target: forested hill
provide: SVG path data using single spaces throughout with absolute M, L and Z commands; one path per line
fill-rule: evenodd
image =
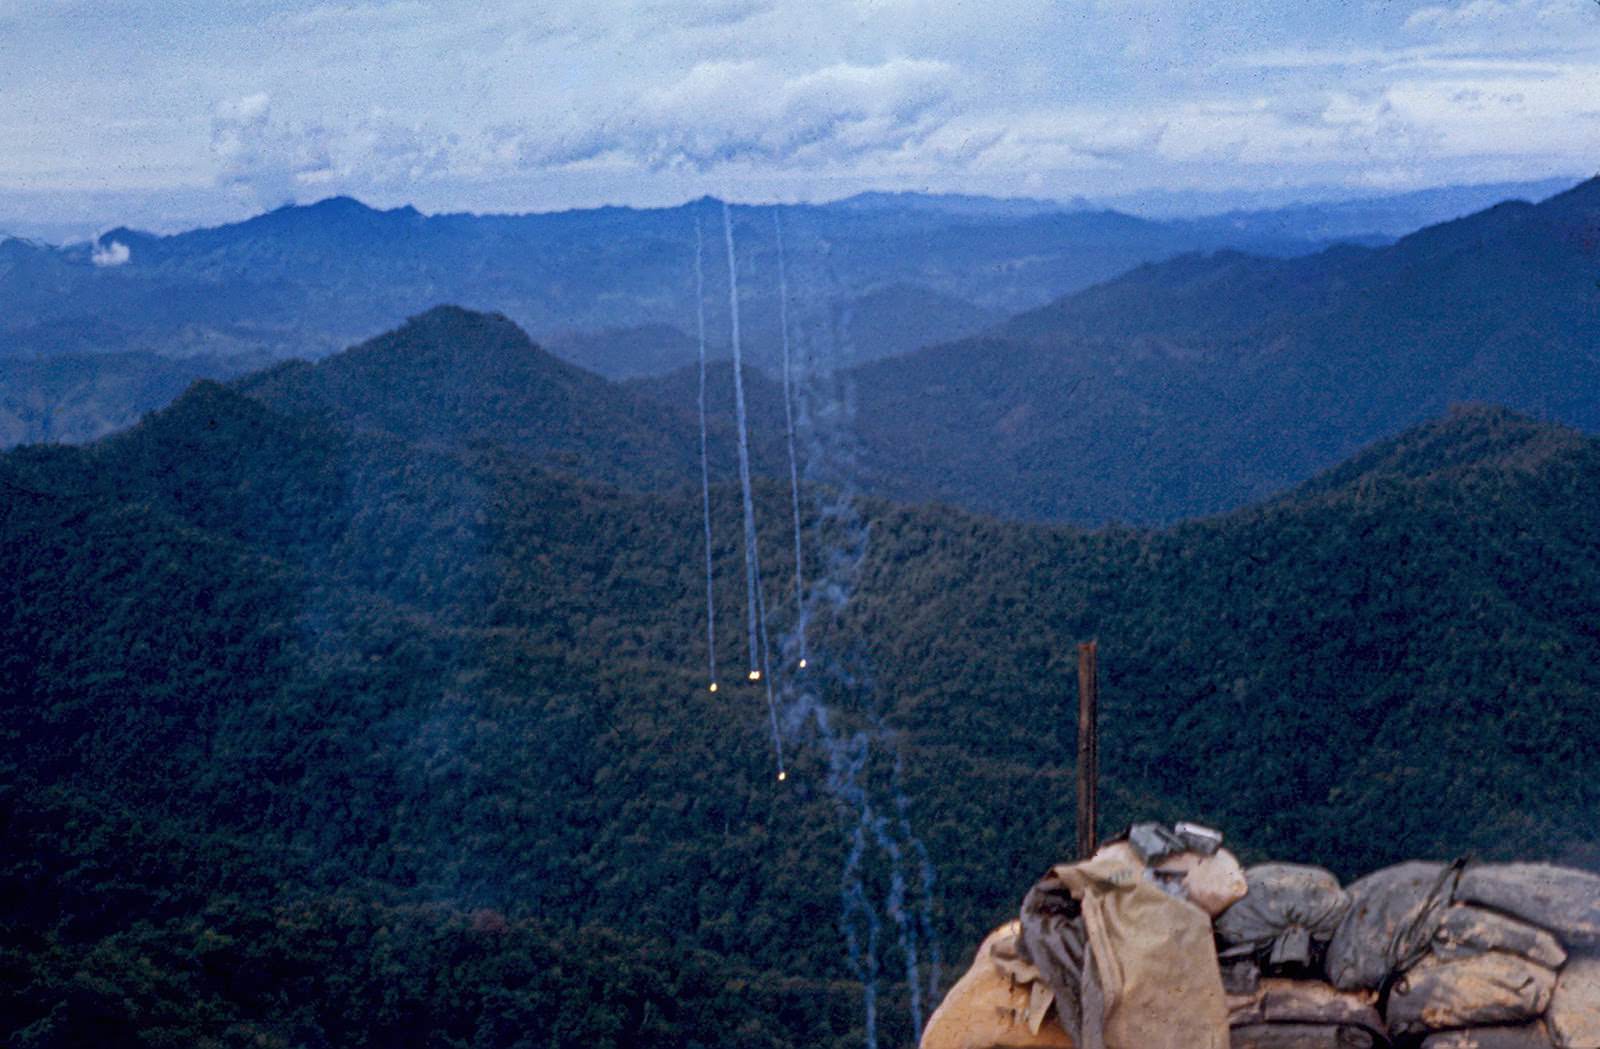
M 462 429 L 443 441 L 288 398 L 269 404 L 207 382 L 125 435 L 85 448 L 27 447 L 0 460 L 0 804 L 8 845 L 0 878 L 0 1039 L 18 1047 L 103 1042 L 373 1046 L 509 1044 L 810 1046 L 861 1044 L 862 985 L 847 953 L 839 902 L 856 821 L 812 722 L 786 706 L 790 779 L 777 785 L 763 693 L 740 683 L 743 608 L 736 491 L 713 492 L 722 690 L 707 693 L 699 492 L 629 493 L 529 465 L 526 454 Z M 1102 641 L 1106 825 L 1141 817 L 1193 817 L 1222 825 L 1244 854 L 1325 863 L 1348 875 L 1409 855 L 1547 856 L 1593 865 L 1600 739 L 1600 451 L 1593 440 L 1492 409 L 1469 409 L 1415 431 L 1269 505 L 1162 531 L 1076 532 L 868 502 L 862 532 L 806 498 L 807 557 L 820 566 L 868 536 L 851 600 L 813 624 L 813 677 L 839 739 L 860 728 L 870 745 L 853 781 L 890 812 L 896 783 L 937 876 L 933 925 L 950 971 L 1071 840 L 1071 644 L 1092 635 Z M 777 633 L 790 626 L 785 488 L 758 488 L 767 605 Z M 908 1044 L 911 1003 L 891 922 L 878 943 L 883 1045 Z M 869 845 L 859 870 L 866 900 L 886 899 L 890 861 Z
M 572 473 L 636 489 L 663 489 L 699 483 L 699 427 L 694 390 L 677 402 L 640 395 L 633 387 L 613 383 L 548 354 L 504 316 L 438 306 L 392 331 L 316 363 L 289 362 L 239 380 L 235 386 L 246 395 L 289 414 L 317 414 L 355 432 L 385 434 L 409 443 L 453 449 L 496 444 Z M 709 419 L 709 452 L 717 476 L 732 476 L 736 453 L 731 408 L 731 370 L 721 364 L 718 403 L 725 399 L 731 409 Z M 757 466 L 777 473 L 777 426 L 769 426 L 754 439 Z M 748 382 L 766 419 L 781 418 L 781 405 L 762 380 L 753 376 Z
M 1303 258 L 1276 260 L 1223 251 L 1148 266 L 1015 319 L 991 335 L 865 366 L 857 375 L 864 438 L 877 489 L 901 498 L 938 498 L 1005 515 L 1095 523 L 1111 519 L 1155 523 L 1237 507 L 1282 490 L 1463 400 L 1495 402 L 1594 433 L 1600 426 L 1600 178 L 1536 205 L 1514 202 L 1418 232 L 1385 249 L 1342 247 Z

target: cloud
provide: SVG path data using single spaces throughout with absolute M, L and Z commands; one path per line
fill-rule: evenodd
M 131 258 L 131 250 L 126 244 L 114 240 L 104 246 L 97 242 L 92 249 L 91 261 L 94 266 L 104 268 L 121 266 L 129 262 Z
M 327 183 L 334 173 L 325 130 L 290 126 L 273 121 L 270 96 L 263 92 L 221 102 L 214 111 L 211 129 L 211 151 L 219 166 L 216 180 L 220 186 L 247 198 L 251 203 L 267 209 L 296 201 L 300 187 Z
M 1448 30 L 1502 26 L 1508 24 L 1549 23 L 1559 21 L 1577 5 L 1567 0 L 1468 0 L 1455 5 L 1432 5 L 1421 8 L 1408 17 L 1405 23 L 1405 28 Z
M 283 0 L 203 7 L 115 0 L 0 0 L 0 12 L 17 11 L 5 89 L 25 103 L 0 116 L 0 190 L 85 187 L 192 194 L 221 217 L 334 192 L 440 209 L 676 200 L 701 192 L 818 197 L 871 186 L 1003 190 L 1029 178 L 1066 196 L 1121 192 L 1128 184 L 1256 182 L 1264 175 L 1321 182 L 1408 163 L 1460 182 L 1505 170 L 1576 170 L 1596 149 L 1594 69 L 1600 62 L 1600 6 L 1588 0 L 1318 0 L 1298 5 L 1181 0 L 1001 0 L 936 4 L 933 0 L 553 0 L 446 5 L 420 0 Z M 130 52 L 144 57 L 117 79 L 100 72 Z
M 1406 19 L 1403 28 L 1419 35 L 1432 37 L 1456 47 L 1470 47 L 1498 55 L 1516 51 L 1568 52 L 1593 49 L 1594 35 L 1600 31 L 1600 8 L 1587 0 L 1467 0 L 1453 4 L 1436 4 L 1419 8 Z
M 841 163 L 870 156 L 890 154 L 924 140 L 953 116 L 957 73 L 950 64 L 930 60 L 894 59 L 875 65 L 834 64 L 792 75 L 759 61 L 715 61 L 698 63 L 669 84 L 644 90 L 603 112 L 543 114 L 539 119 L 493 127 L 484 138 L 483 157 L 489 169 L 508 164 L 524 170 L 558 167 L 600 160 L 655 169 L 680 168 L 703 172 L 722 165 L 754 163 L 806 165 Z

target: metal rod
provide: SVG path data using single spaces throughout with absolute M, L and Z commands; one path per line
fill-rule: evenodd
M 1097 710 L 1098 701 L 1097 639 L 1078 644 L 1078 674 L 1079 696 L 1077 758 L 1077 851 L 1080 859 L 1087 859 L 1095 852 L 1097 841 L 1098 737 Z

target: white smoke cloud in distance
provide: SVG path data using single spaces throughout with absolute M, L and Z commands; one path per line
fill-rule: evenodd
M 114 240 L 104 245 L 98 243 L 94 245 L 91 256 L 91 261 L 94 266 L 104 268 L 121 266 L 129 262 L 131 258 L 131 249 L 124 243 Z

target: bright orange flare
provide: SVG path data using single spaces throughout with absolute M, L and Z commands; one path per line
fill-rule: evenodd
M 761 672 L 758 670 L 751 670 L 749 673 L 749 680 L 754 681 L 759 681 L 761 677 Z
M 712 682 L 709 686 L 709 691 L 713 693 L 718 692 L 718 685 L 716 682 Z
M 782 782 L 786 780 L 787 776 L 787 771 L 779 771 L 777 777 L 778 781 Z
M 803 658 L 799 660 L 798 665 L 800 669 L 806 669 L 808 661 Z

